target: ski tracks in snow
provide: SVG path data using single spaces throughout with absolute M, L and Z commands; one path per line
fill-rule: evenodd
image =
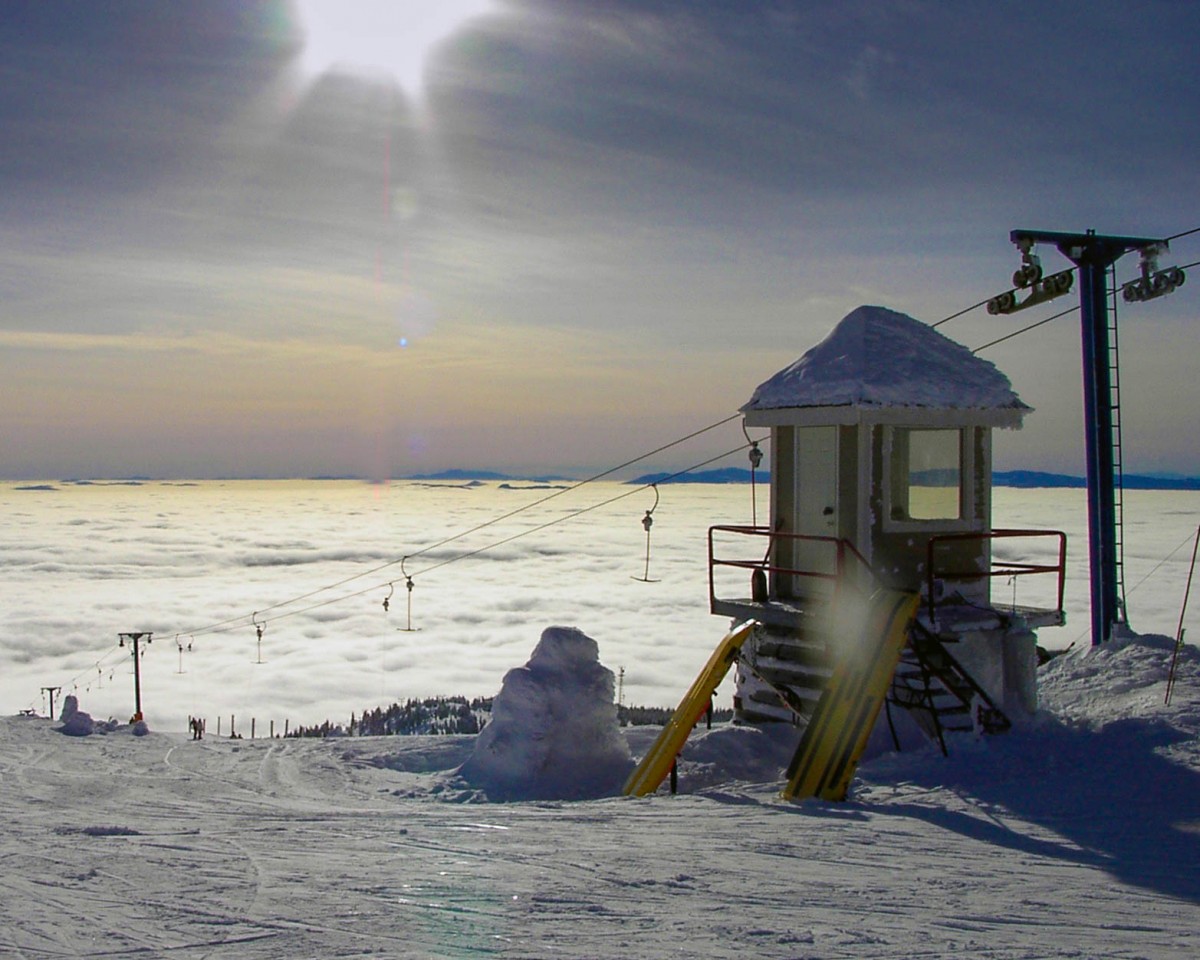
M 186 741 L 163 735 L 66 738 L 45 721 L 0 720 L 0 804 L 11 820 L 0 842 L 0 956 L 23 960 L 87 957 L 271 960 L 282 957 L 563 958 L 807 958 L 974 957 L 997 960 L 1061 957 L 1171 958 L 1195 955 L 1200 907 L 1119 881 L 1106 872 L 1104 856 L 967 792 L 894 781 L 862 784 L 856 803 L 794 805 L 777 800 L 778 784 L 729 784 L 700 794 L 568 803 L 477 804 L 445 771 L 414 774 L 401 759 L 409 738 L 294 741 Z M 430 746 L 412 737 L 413 752 Z

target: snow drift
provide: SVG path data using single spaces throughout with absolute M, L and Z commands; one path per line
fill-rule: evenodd
M 95 720 L 90 714 L 81 710 L 78 705 L 78 698 L 74 695 L 66 695 L 59 718 L 63 725 L 57 729 L 65 735 L 76 737 L 86 737 L 95 734 L 108 734 L 120 729 L 121 725 L 112 719 L 100 721 Z M 144 720 L 138 720 L 127 728 L 133 736 L 146 736 L 151 731 Z

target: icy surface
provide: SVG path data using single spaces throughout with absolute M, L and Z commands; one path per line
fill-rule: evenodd
M 470 784 L 483 789 L 489 799 L 584 799 L 617 794 L 634 765 L 617 721 L 613 672 L 600 663 L 597 643 L 576 628 L 547 627 L 525 666 L 508 671 L 494 702 L 491 721 L 478 736 L 471 758 L 462 766 L 461 775 Z
M 941 409 L 1010 409 L 1018 419 L 1030 409 L 1016 396 L 1007 377 L 992 364 L 927 325 L 904 314 L 879 306 L 861 306 L 842 319 L 826 338 L 791 365 L 760 385 L 743 411 L 812 406 L 845 405 L 908 406 Z
M 1200 652 L 1184 647 L 1172 705 L 1161 702 L 1173 645 L 1163 637 L 1145 637 L 1071 651 L 1042 669 L 1044 713 L 1005 737 L 951 737 L 949 759 L 930 748 L 881 755 L 861 766 L 847 804 L 781 802 L 779 772 L 793 748 L 787 727 L 764 731 L 720 725 L 695 733 L 680 762 L 680 797 L 485 803 L 456 774 L 476 746 L 473 737 L 400 737 L 311 740 L 187 740 L 185 734 L 65 738 L 49 719 L 0 718 L 0 806 L 7 814 L 0 850 L 0 956 L 38 960 L 66 956 L 278 959 L 293 957 L 762 958 L 1182 958 L 1200 955 Z M 511 698 L 517 728 L 530 730 L 535 704 Z M 656 729 L 626 729 L 634 755 L 644 753 Z

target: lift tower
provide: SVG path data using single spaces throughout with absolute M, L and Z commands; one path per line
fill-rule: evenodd
M 152 638 L 152 632 L 123 632 L 118 634 L 120 647 L 124 647 L 128 641 L 132 653 L 134 668 L 135 700 L 135 711 L 132 722 L 137 722 L 143 719 L 141 699 L 140 658 L 141 653 L 140 644 L 150 645 Z
M 1107 269 L 1128 251 L 1167 246 L 1165 240 L 1158 238 L 1098 235 L 1092 230 L 1082 233 L 1012 230 L 1010 238 L 1021 250 L 1038 243 L 1052 244 L 1079 268 L 1084 396 L 1084 420 L 1086 444 L 1092 644 L 1097 646 L 1111 638 L 1113 626 L 1125 618 L 1118 596 L 1116 505 L 1114 474 L 1113 402 L 1106 280 Z

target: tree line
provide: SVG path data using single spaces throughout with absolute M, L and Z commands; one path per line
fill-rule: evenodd
M 332 723 L 328 720 L 314 726 L 300 726 L 289 732 L 288 737 L 318 737 L 478 734 L 490 719 L 493 697 L 468 698 L 461 696 L 420 698 L 412 698 L 383 707 L 364 710 L 360 716 L 352 713 L 348 724 Z M 667 708 L 618 705 L 618 721 L 621 726 L 662 725 L 667 723 L 674 711 Z M 732 719 L 732 709 L 713 711 L 713 722 L 723 722 Z

